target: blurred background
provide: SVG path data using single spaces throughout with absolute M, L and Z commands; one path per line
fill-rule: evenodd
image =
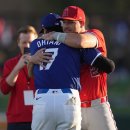
M 22 1 L 15 0 L 11 1 L 7 0 L 0 0 L 0 76 L 2 75 L 2 71 L 5 60 L 14 56 L 19 52 L 16 41 L 16 33 L 20 26 L 27 25 L 27 24 L 32 25 L 39 31 L 40 29 L 40 23 L 41 17 L 51 12 L 61 14 L 63 10 L 66 6 L 72 5 L 76 5 L 82 8 L 85 12 L 87 16 L 87 21 L 90 28 L 95 28 L 100 29 L 103 33 L 105 37 L 107 46 L 108 53 L 108 57 L 115 61 L 116 65 L 116 69 L 114 73 L 110 74 L 108 77 L 108 93 L 109 99 L 114 116 L 118 126 L 119 130 L 130 130 L 129 126 L 130 118 L 130 101 L 129 103 L 130 97 L 130 62 L 129 58 L 130 54 L 130 1 L 128 0 L 20 0 Z M 5 112 L 7 107 L 8 100 L 8 96 L 3 96 L 0 92 L 0 130 L 4 130 L 6 122 Z

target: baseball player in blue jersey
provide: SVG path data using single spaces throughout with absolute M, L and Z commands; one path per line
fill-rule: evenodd
M 32 130 L 80 130 L 81 126 L 81 111 L 79 94 L 80 86 L 80 82 L 79 82 L 81 58 L 82 56 L 83 61 L 87 64 L 93 65 L 98 56 L 99 58 L 101 54 L 101 53 L 95 49 L 88 49 L 82 50 L 69 47 L 57 41 L 52 41 L 41 39 L 37 39 L 32 42 L 30 47 L 31 53 L 31 55 L 33 55 L 39 50 L 46 47 L 45 52 L 50 53 L 52 53 L 52 59 L 46 64 L 43 63 L 39 65 L 40 64 L 34 64 L 33 69 L 34 78 L 36 89 L 33 111 Z M 48 14 L 44 19 L 43 23 L 47 25 L 48 24 L 52 25 L 52 29 L 53 30 L 47 29 L 51 31 L 56 31 L 57 28 L 54 27 L 60 27 L 60 23 L 57 19 L 58 15 L 54 14 Z M 51 24 L 52 22 L 52 20 L 54 24 Z

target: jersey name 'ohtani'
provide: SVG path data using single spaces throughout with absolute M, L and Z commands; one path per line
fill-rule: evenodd
M 61 43 L 57 41 L 51 41 L 47 40 L 49 41 L 45 40 L 41 40 L 37 41 L 37 46 L 38 48 L 46 45 L 60 45 Z

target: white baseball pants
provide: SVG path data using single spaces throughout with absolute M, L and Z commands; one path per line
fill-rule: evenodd
M 65 93 L 61 90 L 63 89 L 50 89 L 46 92 L 42 93 L 38 93 L 38 90 L 36 91 L 34 104 L 33 109 L 32 129 L 33 130 L 80 130 L 81 128 L 81 104 L 78 90 L 70 89 L 71 91 L 71 93 Z
M 93 99 L 93 103 L 91 107 L 85 108 L 81 108 L 82 114 L 82 119 L 81 128 L 82 126 L 81 130 L 117 130 L 116 124 L 112 114 L 110 106 L 108 102 L 100 103 L 98 99 L 94 100 Z

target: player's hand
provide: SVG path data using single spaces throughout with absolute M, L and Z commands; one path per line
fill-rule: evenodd
M 51 32 L 45 34 L 40 37 L 41 38 L 47 40 L 54 40 L 53 34 L 56 32 L 53 32 L 55 31 Z
M 31 55 L 30 62 L 32 62 L 34 64 L 39 64 L 40 66 L 43 62 L 46 63 L 50 63 L 50 60 L 52 60 L 52 54 L 50 53 L 45 52 L 45 50 L 47 49 L 43 48 L 39 50 L 32 56 Z

